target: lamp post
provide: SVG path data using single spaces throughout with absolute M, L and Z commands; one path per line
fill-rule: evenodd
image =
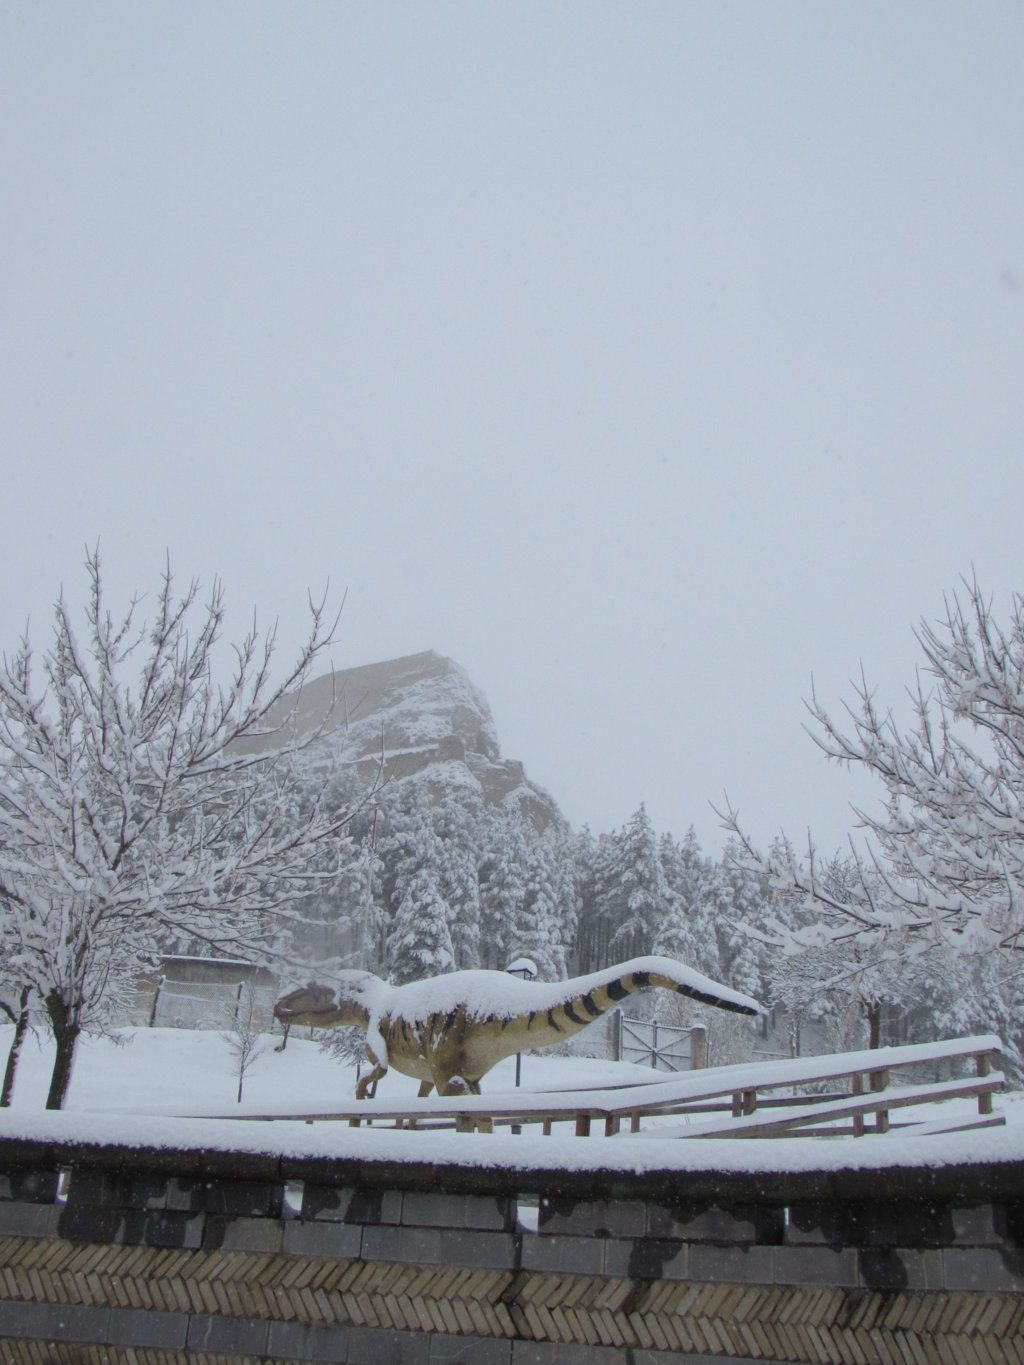
M 534 980 L 538 974 L 537 967 L 533 961 L 525 957 L 518 957 L 507 966 L 505 970 L 509 974 L 524 980 Z M 516 1053 L 515 1087 L 519 1089 L 521 1076 L 521 1053 Z M 518 1126 L 513 1125 L 513 1133 Z

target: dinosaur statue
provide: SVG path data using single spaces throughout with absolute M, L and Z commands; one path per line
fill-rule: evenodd
M 368 971 L 339 972 L 335 987 L 312 982 L 280 998 L 273 1012 L 282 1023 L 325 1027 L 357 1026 L 366 1032 L 366 1053 L 374 1069 L 358 1081 L 356 1098 L 364 1099 L 391 1067 L 420 1081 L 419 1095 L 424 1098 L 435 1086 L 439 1096 L 480 1092 L 480 1079 L 498 1062 L 518 1052 L 559 1044 L 635 992 L 658 987 L 728 1011 L 751 1015 L 763 1013 L 756 1001 L 666 957 L 640 957 L 592 974 L 553 983 L 523 980 L 498 971 L 479 970 L 461 971 L 393 987 Z

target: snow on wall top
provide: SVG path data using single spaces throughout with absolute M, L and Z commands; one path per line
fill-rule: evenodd
M 94 1115 L 73 1112 L 0 1110 L 0 1141 L 62 1143 L 185 1152 L 228 1152 L 293 1160 L 328 1158 L 388 1163 L 403 1161 L 521 1171 L 591 1171 L 642 1175 L 654 1172 L 777 1175 L 854 1170 L 920 1169 L 1024 1162 L 1024 1125 L 927 1137 L 893 1134 L 878 1138 L 826 1140 L 810 1137 L 781 1139 L 718 1139 L 701 1143 L 658 1138 L 639 1143 L 610 1138 L 543 1137 L 535 1140 L 522 1136 L 359 1128 L 328 1124 L 309 1126 L 305 1122 L 185 1119 L 117 1114 Z

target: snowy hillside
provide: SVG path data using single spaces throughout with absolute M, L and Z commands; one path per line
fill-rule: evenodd
M 502 757 L 494 722 L 486 698 L 457 663 L 431 651 L 341 671 L 310 681 L 300 693 L 286 698 L 281 718 L 294 708 L 294 723 L 301 734 L 324 728 L 306 755 L 312 773 L 346 766 L 368 780 L 383 756 L 385 781 L 416 778 L 427 782 L 437 794 L 464 786 L 476 791 L 488 805 L 522 809 L 539 829 L 564 820 L 552 796 L 527 779 L 521 763 Z M 249 749 L 261 747 L 255 742 L 247 743 Z

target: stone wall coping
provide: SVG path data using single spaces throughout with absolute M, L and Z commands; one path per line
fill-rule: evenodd
M 66 1167 L 82 1167 L 132 1178 L 151 1175 L 187 1179 L 281 1183 L 300 1181 L 326 1186 L 492 1195 L 531 1193 L 556 1198 L 666 1202 L 704 1200 L 721 1205 L 904 1201 L 963 1204 L 1024 1199 L 1024 1161 L 961 1161 L 955 1164 L 842 1167 L 830 1162 L 821 1169 L 773 1170 L 714 1169 L 716 1143 L 707 1142 L 706 1165 L 679 1167 L 651 1164 L 636 1170 L 601 1167 L 596 1149 L 594 1166 L 545 1165 L 536 1148 L 552 1139 L 514 1139 L 532 1149 L 528 1162 L 481 1160 L 483 1143 L 497 1141 L 491 1136 L 464 1145 L 465 1159 L 458 1162 L 417 1158 L 410 1143 L 402 1159 L 364 1155 L 309 1155 L 145 1144 L 0 1136 L 0 1171 L 51 1171 Z M 607 1146 L 598 1139 L 572 1139 L 579 1145 Z M 774 1140 L 782 1149 L 789 1141 Z

